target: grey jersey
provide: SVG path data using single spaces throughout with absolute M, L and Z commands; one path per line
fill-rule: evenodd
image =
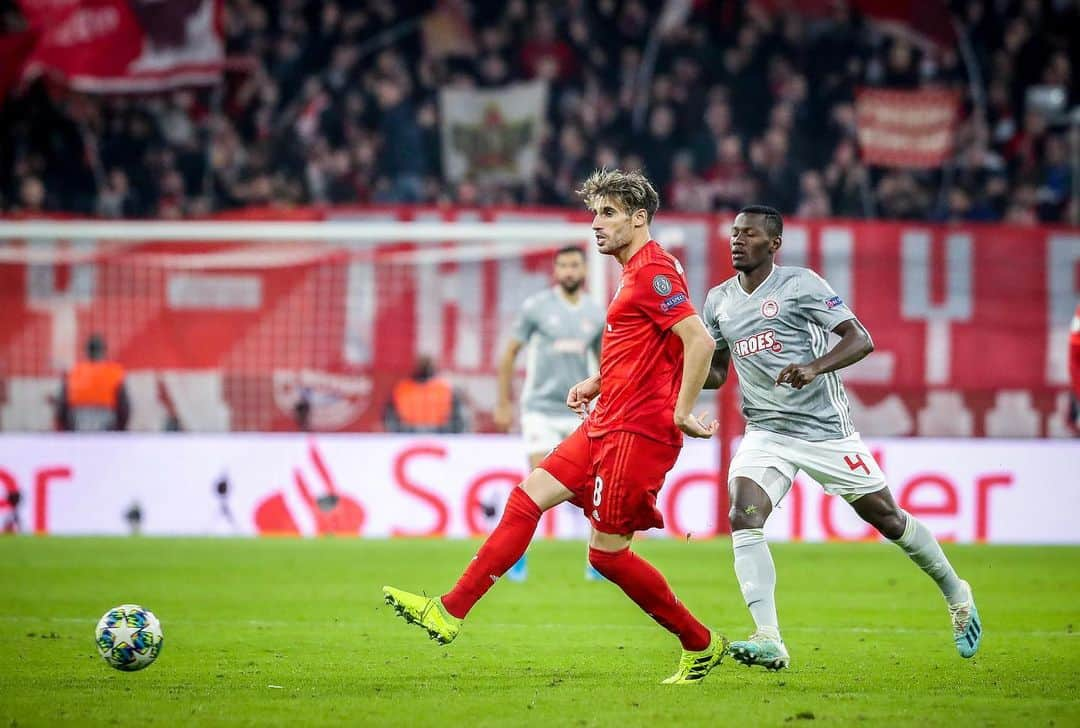
M 577 304 L 569 303 L 556 286 L 533 295 L 526 299 L 512 330 L 512 337 L 526 345 L 526 376 L 521 398 L 521 412 L 563 416 L 571 414 L 566 407 L 566 398 L 570 388 L 595 372 L 595 355 L 598 350 L 605 318 L 605 311 L 587 295 L 580 295 Z
M 789 364 L 807 363 L 825 354 L 828 348 L 828 333 L 839 324 L 856 317 L 825 280 L 809 269 L 791 266 L 774 266 L 772 273 L 752 294 L 747 294 L 735 276 L 710 290 L 703 309 L 703 318 L 719 348 L 728 348 L 739 379 L 744 414 L 748 429 L 761 429 L 810 441 L 821 441 L 846 437 L 854 432 L 847 399 L 840 377 L 836 371 L 819 376 L 802 390 L 775 383 L 780 371 Z

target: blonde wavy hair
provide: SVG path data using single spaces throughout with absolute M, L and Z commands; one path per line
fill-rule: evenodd
M 659 196 L 652 184 L 641 172 L 635 171 L 609 170 L 603 169 L 596 171 L 586 179 L 577 194 L 582 198 L 588 208 L 594 210 L 601 200 L 606 199 L 613 202 L 629 215 L 643 208 L 647 214 L 647 219 L 650 224 L 659 206 Z

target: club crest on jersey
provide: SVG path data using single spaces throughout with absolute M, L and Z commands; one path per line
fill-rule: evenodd
M 657 294 L 661 296 L 668 296 L 672 290 L 672 285 L 669 279 L 664 274 L 657 274 L 652 281 L 652 287 Z
M 743 357 L 749 356 L 767 351 L 771 351 L 778 354 L 782 349 L 782 345 L 776 338 L 775 332 L 770 329 L 754 334 L 742 339 L 736 340 L 733 344 L 732 349 L 738 356 Z
M 761 306 L 761 315 L 766 318 L 775 318 L 779 312 L 779 303 L 774 299 L 769 298 L 764 301 Z
M 840 296 L 833 296 L 825 301 L 826 306 L 830 309 L 833 309 L 844 305 L 844 303 Z

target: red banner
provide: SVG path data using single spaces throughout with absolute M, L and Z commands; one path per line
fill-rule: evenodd
M 42 34 L 26 69 L 28 75 L 47 74 L 80 91 L 111 93 L 156 91 L 186 85 L 211 84 L 220 79 L 225 59 L 220 18 L 221 0 L 18 0 L 29 23 Z
M 943 0 L 854 0 L 846 4 L 855 15 L 864 17 L 878 30 L 915 41 L 922 45 L 935 44 L 943 48 L 955 48 L 957 41 L 956 32 L 947 2 Z M 794 12 L 811 19 L 828 18 L 837 12 L 836 0 L 799 0 L 796 4 L 785 0 L 754 0 L 752 5 L 774 15 L 781 15 Z
M 120 244 L 80 240 L 33 243 L 34 260 L 17 257 L 25 243 L 0 241 L 0 333 L 0 430 L 39 430 L 53 427 L 50 405 L 61 371 L 75 359 L 89 333 L 103 332 L 112 356 L 127 367 L 134 430 L 160 430 L 171 416 L 186 430 L 295 430 L 294 407 L 302 396 L 309 400 L 315 430 L 378 431 L 391 386 L 411 368 L 419 354 L 428 352 L 469 401 L 473 431 L 489 431 L 496 390 L 496 364 L 523 297 L 550 284 L 551 250 L 477 257 L 475 245 L 460 257 L 452 240 L 433 248 L 402 242 L 366 249 L 287 243 Z M 791 220 L 786 223 L 779 263 L 809 266 L 822 274 L 851 306 L 874 337 L 876 352 L 844 373 L 857 426 L 865 436 L 1066 436 L 1069 325 L 1080 294 L 1080 230 L 1004 226 Z M 682 259 L 695 303 L 700 306 L 708 289 L 731 275 L 726 233 L 730 221 L 713 215 L 660 215 L 652 232 Z M 568 211 L 390 209 L 298 211 L 295 219 L 370 221 L 507 220 L 580 221 L 588 218 Z
M 32 52 L 37 39 L 37 33 L 32 30 L 0 36 L 0 106 L 2 106 L 7 94 L 17 83 L 21 77 L 25 63 Z
M 869 164 L 894 167 L 925 168 L 939 167 L 948 159 L 953 147 L 954 131 L 958 121 L 960 97 L 957 91 L 940 89 L 908 91 L 863 88 L 858 90 L 856 97 L 856 114 L 857 134 L 863 159 Z

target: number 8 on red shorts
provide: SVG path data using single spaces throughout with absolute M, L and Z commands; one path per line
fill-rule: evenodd
M 591 525 L 599 532 L 624 535 L 639 531 L 663 527 L 663 518 L 656 506 L 656 499 L 668 471 L 674 466 L 681 448 L 631 432 L 615 431 L 593 438 L 587 436 L 583 424 L 549 454 L 538 466 L 554 477 L 575 495 L 570 501 L 583 510 Z

